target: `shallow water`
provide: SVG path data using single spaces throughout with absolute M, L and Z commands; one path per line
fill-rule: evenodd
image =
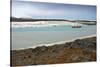
M 17 28 L 12 28 L 12 49 L 16 49 L 25 48 L 33 46 L 38 46 L 40 44 L 48 44 L 57 42 L 70 40 L 73 39 L 80 37 L 93 35 L 96 34 L 96 25 L 84 25 L 80 28 L 72 28 L 71 26 L 67 25 L 58 25 L 60 26 L 55 26 L 47 27 L 49 26 L 41 27 L 31 27 Z

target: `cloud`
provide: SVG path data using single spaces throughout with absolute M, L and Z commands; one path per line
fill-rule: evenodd
M 40 19 L 45 18 L 53 18 L 58 19 L 56 18 L 65 19 L 96 19 L 96 7 L 94 6 L 85 6 L 87 5 L 84 6 L 80 5 L 82 6 L 78 5 L 74 5 L 62 4 L 57 4 L 47 3 L 33 2 L 20 1 L 16 1 L 14 0 L 12 3 L 12 16 L 20 18 L 21 17 L 36 18 L 42 18 Z
M 34 6 L 30 4 L 20 3 L 13 3 L 12 6 L 13 4 L 12 9 L 12 16 L 21 17 L 26 17 L 39 16 L 45 16 L 49 15 L 47 16 L 54 15 L 55 15 L 65 12 L 59 9 L 52 9 L 54 10 L 45 8 L 41 7 L 43 8 L 39 7 L 38 6 L 40 5 Z

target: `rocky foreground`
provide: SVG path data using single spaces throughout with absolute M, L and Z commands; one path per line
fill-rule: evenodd
M 64 44 L 60 44 L 58 45 L 56 44 L 52 46 L 41 46 L 34 48 L 25 49 L 21 50 L 11 50 L 11 66 L 19 66 L 30 65 L 34 65 L 47 64 L 51 64 L 66 63 L 70 63 L 81 62 L 85 62 L 96 61 L 96 37 L 90 37 L 92 38 L 78 39 L 72 42 L 68 42 Z

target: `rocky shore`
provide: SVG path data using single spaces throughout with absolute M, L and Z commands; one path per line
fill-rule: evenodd
M 81 62 L 85 62 L 96 61 L 96 37 L 89 37 L 91 38 L 80 39 L 76 39 L 76 40 L 71 42 L 67 42 L 63 44 L 58 44 L 60 45 L 56 44 L 51 46 L 40 46 L 35 48 L 31 48 L 20 50 L 11 50 L 11 66 L 23 66 L 32 65 L 36 65 L 51 64 L 66 63 L 72 63 Z

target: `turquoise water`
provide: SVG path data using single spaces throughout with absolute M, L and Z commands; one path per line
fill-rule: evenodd
M 61 25 L 57 26 L 47 27 L 28 27 L 20 28 L 22 27 L 16 28 L 12 28 L 12 32 L 26 32 L 39 31 L 69 31 L 67 30 L 71 31 L 74 30 L 72 31 L 79 30 L 80 30 L 91 27 L 92 26 L 82 26 L 82 28 L 72 28 L 72 26 L 63 25 L 59 26 Z M 92 27 L 94 27 L 93 25 Z
M 72 30 L 76 30 L 70 27 L 72 26 L 62 25 L 61 26 L 57 26 L 47 27 L 30 27 L 20 28 L 22 27 L 18 28 L 12 28 L 12 31 L 15 32 L 24 32 L 37 31 L 61 31 Z
M 80 37 L 94 35 L 96 35 L 96 25 L 91 25 L 83 26 L 80 28 L 73 28 L 70 26 L 64 25 L 60 25 L 58 26 L 44 27 L 32 27 L 18 28 L 12 28 L 12 49 L 26 48 L 29 47 L 34 46 L 38 46 L 40 44 L 48 44 L 57 42 L 70 40 L 73 39 Z

